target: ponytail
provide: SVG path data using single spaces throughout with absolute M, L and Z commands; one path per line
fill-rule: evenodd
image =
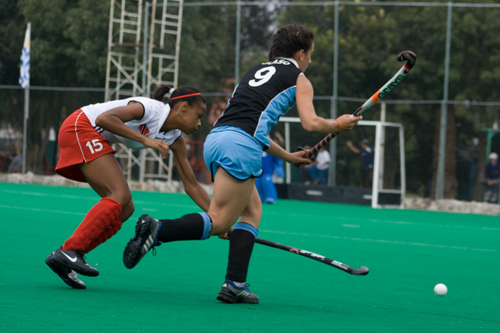
M 165 95 L 169 93 L 171 90 L 171 88 L 169 86 L 165 85 L 160 85 L 154 90 L 152 98 L 159 101 L 162 101 Z

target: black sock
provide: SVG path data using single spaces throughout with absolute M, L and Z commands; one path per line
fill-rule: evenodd
M 180 218 L 172 220 L 167 219 L 159 220 L 162 224 L 157 236 L 158 241 L 163 243 L 168 242 L 186 240 L 199 240 L 208 238 L 211 230 L 211 221 L 209 216 L 205 213 L 196 213 L 192 214 L 187 214 Z
M 246 282 L 248 269 L 250 260 L 256 237 L 249 231 L 242 229 L 234 229 L 231 233 L 228 265 L 227 269 L 226 280 L 229 280 L 237 282 Z

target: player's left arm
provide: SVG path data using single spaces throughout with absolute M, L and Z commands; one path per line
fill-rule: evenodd
M 211 199 L 209 195 L 197 181 L 188 159 L 186 143 L 182 136 L 174 142 L 170 147 L 174 155 L 174 160 L 177 167 L 177 170 L 184 185 L 185 191 L 190 197 L 203 211 L 207 212 L 210 204 Z
M 157 150 L 164 158 L 168 155 L 169 149 L 168 144 L 160 140 L 147 137 L 125 125 L 126 122 L 143 118 L 145 111 L 143 105 L 137 102 L 131 102 L 127 105 L 114 108 L 100 114 L 96 119 L 96 125 L 110 132 L 123 137 L 139 142 L 145 146 Z
M 145 111 L 143 105 L 139 103 L 130 103 L 127 105 L 114 108 L 100 114 L 96 119 L 96 125 L 104 129 L 117 135 L 131 139 L 142 143 L 143 135 L 129 128 L 125 124 L 126 122 L 142 118 Z

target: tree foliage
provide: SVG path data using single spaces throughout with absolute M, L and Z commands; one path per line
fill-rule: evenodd
M 338 96 L 366 99 L 393 75 L 401 65 L 394 59 L 401 50 L 413 50 L 418 56 L 417 64 L 403 84 L 388 95 L 386 100 L 437 101 L 443 100 L 446 45 L 447 0 L 442 0 L 443 5 L 406 7 L 383 1 L 369 5 L 339 4 L 338 65 Z M 110 2 L 89 0 L 19 0 L 0 2 L 0 48 L 0 84 L 17 85 L 21 50 L 27 21 L 32 23 L 31 66 L 31 84 L 35 86 L 80 87 L 104 87 L 105 79 Z M 274 0 L 266 3 L 241 2 L 240 57 L 240 76 L 257 63 L 266 60 L 273 33 L 278 26 L 293 22 L 303 24 L 315 32 L 315 54 L 306 74 L 313 84 L 317 97 L 326 99 L 333 95 L 334 23 L 334 2 L 326 2 L 322 5 L 308 6 L 294 1 Z M 235 68 L 237 7 L 236 2 L 217 6 L 194 6 L 185 1 L 180 54 L 179 83 L 192 85 L 204 92 L 222 92 L 228 96 L 234 87 Z M 499 51 L 500 8 L 486 8 L 453 6 L 448 100 L 469 101 L 498 101 Z M 388 104 L 387 121 L 404 123 L 405 130 L 408 184 L 409 189 L 424 195 L 431 195 L 438 154 L 438 132 L 441 104 L 410 103 Z M 458 105 L 448 105 L 450 119 L 447 134 L 447 183 L 452 184 L 463 171 L 452 169 L 471 156 L 464 153 L 470 145 L 473 137 L 480 137 L 482 127 L 489 127 L 500 118 L 498 107 Z M 31 141 L 35 145 L 44 131 L 51 126 L 57 127 L 65 115 L 85 103 L 100 102 L 94 95 L 33 92 L 30 123 Z M 22 129 L 23 100 L 21 91 L 0 90 L 4 107 L 0 115 L 0 122 Z M 317 113 L 328 118 L 331 111 L 330 101 L 316 100 Z M 338 101 L 338 113 L 351 113 L 360 103 Z M 351 164 L 355 162 L 339 138 L 339 158 Z M 380 117 L 379 109 L 375 108 L 365 115 L 365 119 L 376 120 Z M 359 129 L 345 136 L 345 140 L 369 135 Z M 208 97 L 210 105 L 223 105 L 224 96 Z M 316 140 L 316 136 L 300 132 L 300 140 Z M 446 197 L 457 197 L 457 185 L 446 192 Z M 210 126 L 206 126 L 198 135 L 208 132 Z M 496 3 L 496 0 L 485 0 L 481 3 Z M 478 3 L 471 0 L 462 3 Z M 297 115 L 293 109 L 289 115 Z
M 395 62 L 395 55 L 404 50 L 413 50 L 418 56 L 417 64 L 403 84 L 392 92 L 386 99 L 397 100 L 442 100 L 444 91 L 447 7 L 354 6 L 339 5 L 339 46 L 338 95 L 366 98 L 379 88 L 402 65 Z M 493 88 L 498 77 L 498 52 L 493 51 L 499 39 L 498 35 L 499 21 L 494 18 L 500 13 L 500 8 L 453 8 L 450 67 L 449 100 L 493 101 L 498 100 L 498 89 Z M 440 104 L 388 105 L 388 120 L 403 123 L 405 127 L 407 170 L 410 191 L 421 189 L 423 194 L 430 195 L 435 186 L 428 186 L 436 174 L 439 138 L 439 124 L 441 109 Z M 306 74 L 314 84 L 316 94 L 331 95 L 332 75 L 331 69 L 334 34 L 333 5 L 313 7 L 292 6 L 280 16 L 281 23 L 296 22 L 306 25 L 316 33 L 315 41 L 316 49 L 311 66 Z M 499 118 L 498 107 L 495 112 L 474 113 L 463 106 L 450 105 L 447 136 L 446 185 L 445 197 L 457 197 L 456 172 L 457 159 L 463 155 L 455 143 L 461 143 L 462 150 L 467 149 L 473 136 L 479 136 L 481 127 Z M 378 112 L 374 109 L 365 115 L 365 119 L 378 119 Z M 339 103 L 340 113 L 350 113 L 353 109 L 341 109 L 347 104 Z M 349 152 L 341 149 L 340 158 Z

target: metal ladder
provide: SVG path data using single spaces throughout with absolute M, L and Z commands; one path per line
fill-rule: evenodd
M 151 96 L 152 89 L 157 85 L 165 84 L 176 88 L 178 79 L 179 55 L 182 20 L 183 0 L 155 0 L 145 3 L 141 0 L 110 0 L 110 15 L 106 77 L 105 101 L 120 99 L 135 96 Z M 128 181 L 132 181 L 133 175 L 142 183 L 149 179 L 158 179 L 172 181 L 173 158 L 171 153 L 167 164 L 158 152 L 152 149 L 144 149 L 139 152 L 127 148 L 121 145 L 115 145 L 115 156 L 119 162 Z

